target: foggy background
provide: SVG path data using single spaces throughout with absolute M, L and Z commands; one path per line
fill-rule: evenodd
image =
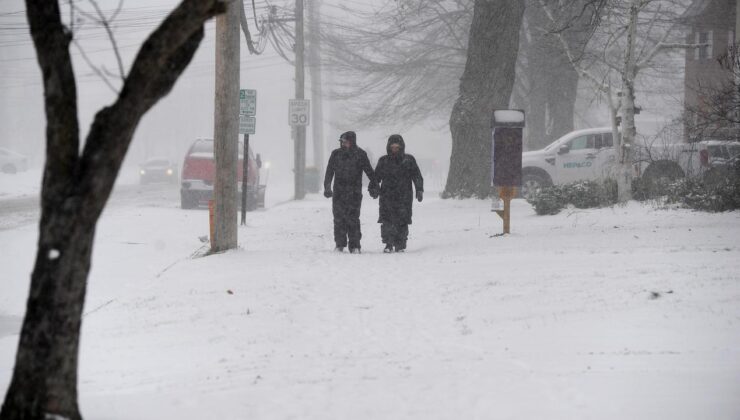
M 145 115 L 137 129 L 120 177 L 134 179 L 137 165 L 153 157 L 166 157 L 181 166 L 188 147 L 196 138 L 213 138 L 215 42 L 215 20 L 206 23 L 206 35 L 193 60 L 170 93 Z M 41 77 L 21 0 L 0 0 L 0 145 L 28 156 L 32 168 L 42 167 L 45 139 L 45 123 Z M 268 195 L 278 193 L 288 199 L 292 197 L 293 170 L 293 144 L 288 118 L 288 100 L 294 97 L 294 69 L 268 45 L 262 55 L 250 55 L 241 34 L 241 88 L 258 90 L 256 135 L 250 136 L 250 145 L 270 166 Z M 325 157 L 335 148 L 340 133 L 349 130 L 357 131 L 359 146 L 370 152 L 374 163 L 385 151 L 386 138 L 392 133 L 401 133 L 407 141 L 408 152 L 423 160 L 437 160 L 441 175 L 431 174 L 429 190 L 441 190 L 449 161 L 451 142 L 447 117 L 412 125 L 399 124 L 382 127 L 351 126 L 343 122 L 343 102 L 332 100 L 329 94 L 333 78 L 331 69 L 323 68 L 324 119 L 310 124 L 323 123 Z M 648 136 L 660 129 L 681 113 L 683 96 L 683 50 L 662 59 L 671 70 L 654 71 L 654 77 L 640 77 L 638 84 L 638 105 L 644 109 L 637 119 L 639 133 Z M 125 0 L 122 11 L 112 25 L 126 71 L 143 41 L 178 2 L 158 0 Z M 83 140 L 96 111 L 114 101 L 115 93 L 90 69 L 75 46 L 70 46 L 77 80 L 79 114 Z M 91 61 L 111 72 L 116 72 L 116 62 L 112 46 L 103 27 L 77 14 L 75 37 Z M 322 28 L 369 24 L 355 19 L 345 8 L 362 11 L 395 6 L 385 0 L 361 1 L 324 0 L 321 7 Z M 608 113 L 604 102 L 598 100 L 586 81 L 581 79 L 574 121 L 575 129 L 608 125 Z M 294 2 L 257 0 L 256 5 L 258 18 L 266 15 L 270 4 L 287 12 L 292 9 Z M 314 166 L 312 133 L 309 126 L 307 130 L 307 166 Z M 107 15 L 116 8 L 118 1 L 100 0 L 99 5 Z M 256 35 L 250 1 L 245 6 L 252 36 Z M 69 21 L 69 3 L 61 2 L 63 18 Z M 311 79 L 307 68 L 305 95 L 310 99 Z M 76 2 L 77 7 L 92 11 L 88 2 Z M 110 78 L 116 87 L 120 87 L 120 80 Z M 318 162 L 322 176 L 325 162 Z

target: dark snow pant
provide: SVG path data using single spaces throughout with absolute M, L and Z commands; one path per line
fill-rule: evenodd
M 381 237 L 383 243 L 393 245 L 400 249 L 405 249 L 409 232 L 408 228 L 408 224 L 402 224 L 387 222 L 383 222 L 381 225 Z
M 348 245 L 350 249 L 360 249 L 360 241 L 362 236 L 360 226 L 360 213 L 362 197 L 362 191 L 355 193 L 334 193 L 332 199 L 332 203 L 334 227 L 334 235 L 336 246 L 342 248 Z

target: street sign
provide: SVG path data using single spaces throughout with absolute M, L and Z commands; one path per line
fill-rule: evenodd
M 256 130 L 256 118 L 252 116 L 240 115 L 239 122 L 239 134 L 255 134 Z
M 240 89 L 240 115 L 252 116 L 256 116 L 256 103 L 257 91 L 250 89 Z
M 289 125 L 294 126 L 308 126 L 310 121 L 310 100 L 302 100 L 290 99 L 289 102 Z

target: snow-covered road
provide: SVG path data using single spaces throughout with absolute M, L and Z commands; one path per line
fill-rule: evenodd
M 515 199 L 511 236 L 496 237 L 502 226 L 485 201 L 438 200 L 430 193 L 422 204 L 416 204 L 407 254 L 381 254 L 376 200 L 363 200 L 363 255 L 333 253 L 330 201 L 316 196 L 249 214 L 248 226 L 240 228 L 240 250 L 202 258 L 200 237 L 208 233 L 207 210 L 181 211 L 175 198 L 132 200 L 107 209 L 99 226 L 83 326 L 80 375 L 80 401 L 83 414 L 92 419 L 233 418 L 412 419 L 736 419 L 740 417 L 740 213 L 711 214 L 659 209 L 635 204 L 611 209 L 566 211 L 557 216 L 537 217 L 526 203 Z M 24 225 L 0 231 L 0 265 L 3 269 L 0 298 L 0 392 L 4 393 L 13 366 L 18 324 L 22 314 L 34 252 L 36 226 Z

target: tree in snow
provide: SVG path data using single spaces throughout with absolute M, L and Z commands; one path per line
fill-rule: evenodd
M 558 10 L 559 21 L 556 26 L 550 22 L 538 0 L 527 0 L 520 38 L 519 58 L 517 63 L 515 88 L 512 97 L 512 107 L 526 110 L 527 124 L 525 128 L 525 147 L 531 150 L 541 149 L 563 135 L 573 130 L 575 110 L 578 89 L 579 75 L 569 61 L 558 36 L 562 36 L 571 50 L 580 55 L 597 25 L 601 2 L 593 0 L 557 0 L 557 4 L 552 6 Z M 556 0 L 548 0 L 548 5 L 554 4 Z
M 678 12 L 687 6 L 679 0 L 603 0 L 600 26 L 591 39 L 588 53 L 580 56 L 573 51 L 562 35 L 557 35 L 570 62 L 578 72 L 607 103 L 609 110 L 613 136 L 617 150 L 618 162 L 612 173 L 617 182 L 620 203 L 631 199 L 631 185 L 637 132 L 635 124 L 636 105 L 635 100 L 637 77 L 655 65 L 656 57 L 663 53 L 693 46 L 674 41 L 680 36 L 679 29 Z M 559 20 L 557 10 L 540 0 L 544 10 L 551 22 L 556 25 Z
M 58 1 L 26 0 L 26 13 L 43 78 L 46 119 L 46 156 L 41 195 L 41 216 L 37 251 L 25 316 L 19 342 L 12 379 L 0 412 L 0 419 L 41 419 L 57 416 L 72 419 L 81 419 L 77 401 L 77 374 L 80 327 L 96 225 L 110 194 L 135 130 L 142 117 L 155 103 L 169 92 L 194 55 L 204 35 L 204 21 L 225 10 L 225 4 L 217 0 L 183 0 L 143 44 L 125 79 L 115 102 L 97 112 L 81 152 L 79 135 L 76 82 L 69 50 L 74 34 L 62 22 Z
M 344 117 L 353 124 L 367 126 L 398 123 L 408 125 L 428 119 L 448 118 L 459 95 L 459 80 L 465 70 L 474 5 L 474 0 L 403 0 L 392 6 L 369 12 L 353 12 L 358 21 L 369 22 L 368 26 L 328 23 L 323 39 L 329 48 L 327 64 L 334 73 L 333 96 L 346 102 Z M 537 0 L 529 0 L 526 4 L 525 20 L 521 32 L 513 100 L 518 107 L 524 108 L 529 116 L 527 141 L 530 148 L 538 148 L 572 129 L 578 74 L 569 62 Z M 557 6 L 563 19 L 557 30 L 578 50 L 592 31 L 596 0 L 559 0 Z M 473 164 L 479 167 L 477 184 L 486 184 L 487 156 L 480 154 L 471 157 Z M 508 5 L 494 2 L 489 6 L 505 10 Z M 456 159 L 450 164 L 469 166 L 464 159 Z M 454 172 L 467 171 L 463 166 Z M 488 135 L 479 141 L 487 141 Z
M 407 126 L 429 118 L 447 118 L 457 95 L 457 83 L 465 66 L 468 33 L 473 12 L 473 0 L 402 0 L 374 12 L 348 11 L 355 20 L 366 24 L 356 25 L 325 22 L 322 38 L 326 53 L 326 65 L 332 72 L 334 77 L 331 95 L 346 104 L 344 117 L 353 125 L 368 126 L 401 123 Z
M 524 13 L 524 2 L 520 0 L 476 0 L 468 40 L 466 65 L 459 86 L 459 95 L 453 107 L 449 121 L 452 138 L 452 149 L 449 172 L 443 197 L 487 197 L 490 193 L 491 110 L 498 108 L 508 108 L 515 77 L 515 68 L 519 43 L 519 33 Z

